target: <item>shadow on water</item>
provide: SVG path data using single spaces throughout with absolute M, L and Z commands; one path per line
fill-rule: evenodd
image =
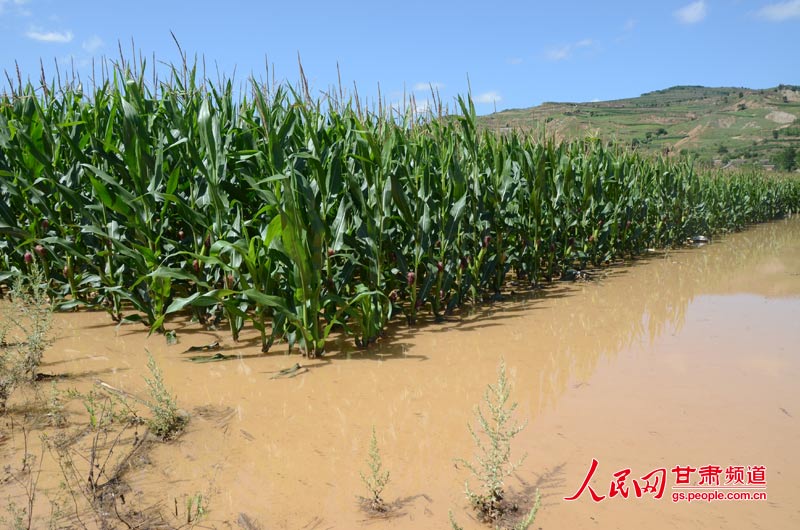
M 727 236 L 703 248 L 662 251 L 610 274 L 594 288 L 584 289 L 580 301 L 570 304 L 570 317 L 541 327 L 542 339 L 555 346 L 551 354 L 551 362 L 547 384 L 562 390 L 571 377 L 586 381 L 594 371 L 601 358 L 613 359 L 621 351 L 643 341 L 651 343 L 668 331 L 678 333 L 684 326 L 689 305 L 699 296 L 748 293 L 763 296 L 797 296 L 796 283 L 781 287 L 781 278 L 789 277 L 790 271 L 800 269 L 800 256 L 797 251 L 797 242 L 800 238 L 800 218 L 795 218 L 753 227 L 747 231 Z M 636 274 L 636 281 L 615 281 Z M 553 397 L 559 393 L 552 388 L 543 395 Z M 773 272 L 764 272 L 765 263 L 771 263 Z M 614 284 L 614 289 L 604 289 L 603 281 Z M 580 337 L 585 341 L 560 339 Z
M 608 266 L 590 271 L 591 280 L 584 282 L 555 281 L 543 284 L 536 288 L 515 286 L 511 281 L 510 291 L 505 293 L 502 300 L 482 303 L 462 310 L 444 322 L 436 322 L 431 318 L 423 318 L 413 329 L 438 332 L 454 329 L 468 330 L 476 329 L 477 325 L 495 325 L 496 320 L 528 313 L 558 299 L 573 297 L 592 287 L 601 287 L 606 283 L 628 275 L 639 269 L 648 269 L 643 284 L 628 286 L 623 298 L 628 302 L 613 308 L 614 312 L 624 311 L 631 321 L 639 322 L 648 315 L 652 325 L 661 326 L 665 323 L 680 325 L 686 306 L 697 296 L 711 293 L 725 285 L 730 278 L 739 274 L 754 274 L 757 264 L 769 258 L 790 259 L 785 250 L 800 238 L 800 218 L 795 218 L 754 226 L 745 231 L 723 237 L 704 247 L 660 250 L 643 255 L 632 261 L 614 263 Z M 596 324 L 598 314 L 586 319 L 586 314 L 578 313 L 576 325 L 565 324 L 567 328 L 588 331 L 600 324 L 602 320 Z M 627 336 L 640 334 L 641 329 L 620 333 Z M 392 323 L 392 327 L 409 327 L 397 320 Z M 655 329 L 649 335 L 658 335 L 661 329 Z M 585 304 L 594 312 L 595 304 Z M 687 259 L 674 259 L 685 255 Z
M 416 503 L 424 501 L 427 505 L 431 505 L 433 502 L 429 495 L 423 493 L 399 498 L 386 504 L 387 510 L 383 512 L 376 512 L 370 508 L 371 500 L 363 497 L 358 497 L 357 501 L 363 513 L 368 513 L 369 516 L 359 521 L 362 525 L 370 525 L 384 521 L 402 518 L 408 516 L 408 509 Z
M 103 369 L 83 371 L 79 372 L 67 372 L 55 374 L 45 373 L 36 373 L 36 381 L 67 380 L 75 380 L 92 379 L 98 376 L 112 374 L 129 370 L 129 368 L 123 367 L 111 367 Z
M 656 251 L 624 264 L 617 263 L 590 272 L 591 280 L 586 282 L 553 281 L 533 288 L 510 281 L 502 299 L 464 308 L 438 322 L 430 315 L 422 315 L 414 326 L 408 326 L 400 314 L 389 324 L 379 342 L 365 349 L 354 347 L 352 340 L 335 331 L 330 338 L 323 360 L 356 359 L 381 361 L 396 360 L 426 361 L 428 356 L 411 352 L 412 337 L 421 331 L 434 333 L 453 332 L 479 332 L 504 325 L 512 318 L 522 319 L 521 328 L 535 330 L 535 341 L 550 345 L 546 368 L 539 374 L 543 397 L 555 398 L 571 379 L 585 380 L 592 374 L 601 358 L 613 358 L 621 351 L 643 340 L 653 341 L 668 330 L 678 333 L 684 324 L 688 306 L 700 295 L 751 292 L 767 296 L 782 296 L 776 277 L 765 278 L 759 266 L 770 260 L 783 264 L 778 269 L 787 271 L 785 280 L 800 271 L 796 249 L 800 234 L 800 218 L 795 218 L 754 226 L 743 232 L 723 237 L 704 247 Z M 297 347 L 287 352 L 287 342 L 277 341 L 267 353 L 260 352 L 260 337 L 252 332 L 244 333 L 239 342 L 231 343 L 219 338 L 227 332 L 225 325 L 216 330 L 203 327 L 183 315 L 169 321 L 178 327 L 179 339 L 187 338 L 186 344 L 222 340 L 219 362 L 284 355 L 299 352 Z M 559 319 L 537 318 L 537 313 L 556 304 L 568 304 L 569 314 Z M 141 333 L 142 325 L 118 327 L 118 336 Z M 637 281 L 620 281 L 634 275 Z M 88 328 L 108 326 L 91 324 Z M 605 287 L 614 283 L 614 290 Z
M 666 332 L 679 333 L 684 326 L 689 305 L 699 296 L 748 293 L 766 297 L 797 296 L 795 273 L 800 272 L 800 257 L 797 250 L 800 239 L 800 218 L 793 218 L 753 227 L 745 231 L 723 237 L 704 247 L 656 251 L 632 262 L 595 270 L 589 282 L 553 282 L 536 289 L 514 291 L 502 300 L 469 308 L 443 322 L 434 322 L 432 318 L 423 319 L 412 328 L 397 320 L 391 324 L 385 337 L 364 356 L 387 354 L 386 359 L 407 359 L 404 345 L 398 348 L 396 342 L 409 338 L 419 331 L 438 333 L 454 331 L 475 332 L 505 325 L 509 318 L 518 318 L 508 335 L 530 341 L 532 349 L 538 344 L 547 344 L 546 365 L 539 367 L 531 382 L 539 382 L 541 409 L 553 404 L 572 380 L 585 381 L 594 373 L 601 358 L 614 359 L 621 352 L 643 342 L 652 343 Z M 557 300 L 566 309 L 562 319 L 536 318 L 540 310 L 552 306 Z
M 535 482 L 528 482 L 516 474 L 515 477 L 522 485 L 520 492 L 512 496 L 512 501 L 518 504 L 527 506 L 531 505 L 537 491 L 541 494 L 542 506 L 557 505 L 560 501 L 559 493 L 551 493 L 554 491 L 561 491 L 566 484 L 565 475 L 566 461 L 562 463 L 546 470 L 539 475 Z
M 408 326 L 401 314 L 388 325 L 380 342 L 365 349 L 353 347 L 351 339 L 335 333 L 328 341 L 328 353 L 321 358 L 326 361 L 339 359 L 388 360 L 428 360 L 427 355 L 411 354 L 411 337 L 420 332 L 477 332 L 504 325 L 511 318 L 520 318 L 536 327 L 536 341 L 550 345 L 548 367 L 541 372 L 542 406 L 555 399 L 572 379 L 584 380 L 589 378 L 602 358 L 614 359 L 619 352 L 643 340 L 651 342 L 667 331 L 678 332 L 683 327 L 688 306 L 698 296 L 752 291 L 767 296 L 758 280 L 760 264 L 769 260 L 788 261 L 783 268 L 797 272 L 800 267 L 793 263 L 790 249 L 800 238 L 800 218 L 795 218 L 753 227 L 743 232 L 723 237 L 702 248 L 685 248 L 648 253 L 635 261 L 615 264 L 591 271 L 591 280 L 584 282 L 555 281 L 535 287 L 524 287 L 511 282 L 502 299 L 465 308 L 437 323 L 431 315 L 423 315 L 415 325 Z M 259 337 L 251 337 L 226 347 L 222 351 L 240 350 L 231 360 L 286 354 L 285 343 L 276 344 L 269 353 L 241 354 L 241 348 L 259 347 Z M 552 306 L 558 300 L 569 304 L 569 315 L 561 320 L 537 319 L 537 312 Z M 636 281 L 621 281 L 635 274 Z M 194 333 L 208 333 L 201 329 Z M 605 287 L 613 283 L 614 289 Z

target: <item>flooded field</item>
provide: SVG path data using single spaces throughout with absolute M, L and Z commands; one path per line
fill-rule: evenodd
M 152 445 L 125 475 L 129 497 L 143 507 L 158 507 L 166 526 L 186 523 L 186 500 L 202 498 L 204 514 L 198 528 L 376 529 L 449 528 L 448 511 L 466 528 L 484 528 L 474 518 L 463 493 L 468 473 L 455 459 L 472 459 L 475 449 L 467 427 L 488 383 L 495 381 L 498 362 L 504 359 L 513 383 L 518 419 L 529 422 L 512 447 L 517 456 L 528 455 L 508 486 L 521 506 L 529 506 L 538 487 L 543 503 L 533 528 L 800 528 L 800 463 L 795 454 L 800 442 L 800 218 L 794 219 L 758 226 L 701 248 L 653 253 L 631 265 L 605 269 L 588 282 L 558 282 L 532 294 L 516 294 L 451 321 L 412 328 L 397 324 L 386 339 L 367 353 L 333 341 L 323 359 L 306 360 L 279 343 L 268 356 L 261 355 L 255 333 L 234 344 L 225 330 L 209 332 L 194 324 L 167 324 L 178 331 L 179 344 L 168 346 L 162 336 L 147 336 L 140 326 L 111 326 L 106 314 L 82 312 L 56 315 L 55 344 L 46 352 L 41 372 L 58 375 L 57 388 L 89 391 L 97 379 L 137 396 L 146 396 L 146 349 L 154 354 L 179 405 L 192 415 L 186 432 L 175 442 Z M 728 466 L 765 466 L 766 501 L 673 502 L 675 467 L 721 466 L 721 486 Z M 395 506 L 386 518 L 373 518 L 359 508 L 358 496 L 367 494 L 359 473 L 364 471 L 372 426 L 391 479 L 383 498 Z M 0 463 L 17 467 L 24 449 L 19 427 L 32 395 L 22 391 L 12 401 L 0 435 Z M 44 522 L 49 515 L 48 491 L 56 491 L 63 478 L 51 455 L 44 453 L 36 516 Z M 231 360 L 205 364 L 188 363 L 185 349 L 219 340 Z M 635 496 L 632 480 L 662 468 L 667 470 L 663 497 Z M 26 503 L 20 484 L 7 478 L 2 486 L 1 515 L 9 502 Z M 628 498 L 608 496 L 615 472 L 630 468 Z M 564 501 L 579 491 L 595 459 L 599 464 L 589 484 L 602 499 L 594 502 L 588 489 L 575 501 Z M 75 402 L 68 408 L 69 432 L 86 423 L 84 407 Z M 274 373 L 299 362 L 309 370 L 295 378 L 271 379 Z M 28 452 L 38 454 L 39 434 L 56 430 L 31 423 Z

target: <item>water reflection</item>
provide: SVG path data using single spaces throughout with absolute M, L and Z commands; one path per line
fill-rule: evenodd
M 549 351 L 543 358 L 546 362 L 536 378 L 530 371 L 527 375 L 540 382 L 539 409 L 552 406 L 570 383 L 577 386 L 591 377 L 601 359 L 614 359 L 620 352 L 632 349 L 643 349 L 667 333 L 679 334 L 685 325 L 688 308 L 697 297 L 705 295 L 731 295 L 747 293 L 765 297 L 800 297 L 800 218 L 795 218 L 755 227 L 745 232 L 732 235 L 703 248 L 656 253 L 641 260 L 631 267 L 611 271 L 599 284 L 579 287 L 564 301 L 563 308 L 553 307 L 564 314 L 556 318 L 542 318 L 535 310 L 530 317 L 531 327 L 536 329 L 535 343 L 547 347 Z M 772 310 L 769 304 L 764 304 L 763 312 Z

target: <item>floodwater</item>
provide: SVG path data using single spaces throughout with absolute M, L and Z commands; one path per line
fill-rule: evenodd
M 179 527 L 187 499 L 201 494 L 206 511 L 201 528 L 246 528 L 245 519 L 264 529 L 449 528 L 448 511 L 467 529 L 486 527 L 476 521 L 463 494 L 465 479 L 477 486 L 457 458 L 472 459 L 476 451 L 467 427 L 488 383 L 495 382 L 498 363 L 504 358 L 512 383 L 517 419 L 528 424 L 514 440 L 512 457 L 528 456 L 508 481 L 509 495 L 525 509 L 538 487 L 543 505 L 532 529 L 681 528 L 800 529 L 800 384 L 800 217 L 730 235 L 702 248 L 654 253 L 629 266 L 609 268 L 589 283 L 556 283 L 537 294 L 517 295 L 449 322 L 411 329 L 399 324 L 380 345 L 366 353 L 333 342 L 330 356 L 308 361 L 278 345 L 269 356 L 260 356 L 254 334 L 236 345 L 225 331 L 209 332 L 192 325 L 177 327 L 180 344 L 170 346 L 132 326 L 114 327 L 103 313 L 58 314 L 57 339 L 46 355 L 42 372 L 68 375 L 58 387 L 88 390 L 96 378 L 144 398 L 147 348 L 154 354 L 179 405 L 193 415 L 187 430 L 175 443 L 157 444 L 124 476 L 139 504 L 159 506 Z M 767 500 L 674 501 L 677 467 L 720 466 L 719 491 L 767 492 Z M 376 518 L 359 509 L 358 495 L 367 495 L 362 480 L 373 425 L 390 482 L 382 497 L 395 507 L 388 517 Z M 724 489 L 728 466 L 765 466 L 762 489 Z M 232 360 L 205 364 L 188 363 L 184 349 L 219 339 Z M 659 468 L 667 470 L 663 497 L 647 491 L 637 498 L 632 482 Z M 628 497 L 609 495 L 615 473 L 630 468 Z M 9 435 L 0 447 L 0 464 L 13 463 L 21 441 Z M 273 373 L 299 362 L 309 370 L 293 378 L 271 379 Z M 573 501 L 595 459 L 598 464 L 589 484 L 602 500 L 594 501 L 588 488 Z M 40 490 L 59 484 L 57 469 L 44 470 Z M 695 471 L 689 482 L 696 487 L 702 478 Z

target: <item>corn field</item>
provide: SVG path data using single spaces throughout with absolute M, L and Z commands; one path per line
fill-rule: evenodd
M 237 96 L 231 82 L 208 83 L 195 69 L 173 69 L 168 81 L 146 81 L 143 73 L 120 65 L 88 94 L 77 84 L 65 87 L 13 84 L 0 101 L 0 284 L 26 272 L 35 260 L 45 271 L 52 295 L 61 308 L 104 308 L 114 321 L 142 321 L 153 331 L 162 331 L 180 314 L 208 323 L 225 322 L 235 340 L 246 325 L 259 330 L 263 352 L 280 338 L 311 356 L 322 354 L 331 331 L 344 332 L 363 348 L 380 338 L 390 321 L 401 315 L 411 324 L 423 315 L 438 319 L 460 307 L 500 295 L 509 279 L 534 284 L 559 277 L 564 271 L 636 256 L 648 248 L 680 245 L 687 237 L 739 230 L 752 223 L 776 219 L 800 208 L 800 182 L 792 179 L 769 179 L 756 174 L 699 175 L 688 161 L 651 160 L 594 139 L 558 142 L 553 139 L 515 133 L 500 136 L 478 129 L 471 99 L 458 99 L 459 114 L 426 117 L 384 109 L 369 111 L 354 98 L 310 99 L 307 87 L 266 86 L 251 80 L 247 96 Z

